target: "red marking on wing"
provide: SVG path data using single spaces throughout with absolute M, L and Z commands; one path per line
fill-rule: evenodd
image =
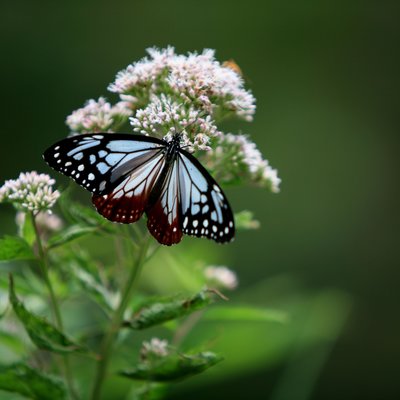
M 140 219 L 144 211 L 147 198 L 146 196 L 134 196 L 130 197 L 124 196 L 117 198 L 113 197 L 112 195 L 93 195 L 92 201 L 98 212 L 107 219 L 113 222 L 125 223 L 127 224 L 135 222 Z
M 178 215 L 170 222 L 161 205 L 160 201 L 157 201 L 155 205 L 150 209 L 146 211 L 148 218 L 147 225 L 148 229 L 152 235 L 156 238 L 159 243 L 170 246 L 178 243 L 181 241 L 183 234 L 180 228 L 179 219 Z

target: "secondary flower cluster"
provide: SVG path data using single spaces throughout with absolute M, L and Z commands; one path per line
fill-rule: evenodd
M 237 66 L 233 67 L 231 62 L 220 63 L 215 58 L 213 50 L 206 49 L 201 53 L 190 53 L 186 55 L 177 55 L 173 46 L 165 49 L 151 48 L 147 50 L 149 56 L 131 64 L 118 73 L 114 82 L 108 86 L 110 91 L 118 94 L 121 100 L 113 106 L 102 97 L 97 100 L 89 100 L 84 107 L 73 112 L 66 121 L 73 134 L 93 132 L 114 132 L 129 120 L 134 132 L 161 138 L 168 142 L 176 132 L 181 134 L 181 146 L 197 155 L 219 182 L 227 184 L 251 183 L 268 188 L 273 192 L 279 192 L 280 179 L 276 169 L 272 168 L 248 136 L 222 133 L 216 123 L 225 117 L 233 114 L 250 122 L 255 112 L 255 99 L 251 92 L 244 88 L 244 81 Z
M 142 343 L 142 347 L 140 351 L 140 355 L 142 359 L 146 360 L 154 357 L 158 358 L 162 357 L 167 356 L 169 352 L 168 347 L 169 345 L 167 340 L 163 340 L 158 338 L 153 338 L 149 341 L 145 341 Z
M 236 135 L 228 133 L 229 134 L 220 134 L 217 146 L 209 152 L 203 155 L 204 161 L 219 179 L 220 183 L 230 184 L 242 181 L 252 182 L 261 186 L 267 186 L 273 193 L 278 193 L 281 180 L 278 176 L 277 171 L 270 166 L 268 161 L 264 159 L 261 153 L 253 142 L 246 135 Z
M 119 102 L 113 106 L 107 102 L 105 98 L 101 97 L 97 100 L 89 99 L 83 107 L 75 111 L 66 119 L 66 123 L 73 133 L 82 133 L 105 132 L 114 131 L 118 129 L 119 125 L 125 122 L 126 118 L 132 115 L 132 110 L 128 107 L 128 103 L 123 101 Z
M 224 266 L 208 266 L 204 272 L 208 284 L 216 286 L 220 289 L 225 289 L 234 290 L 238 285 L 238 281 L 236 273 L 228 268 Z
M 39 174 L 35 171 L 20 174 L 16 180 L 7 180 L 0 189 L 0 202 L 11 202 L 18 210 L 32 211 L 37 212 L 50 210 L 61 194 L 52 188 L 55 182 L 56 181 L 46 174 Z

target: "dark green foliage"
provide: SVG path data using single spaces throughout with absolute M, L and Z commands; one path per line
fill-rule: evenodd
M 6 236 L 2 239 L 0 239 L 0 261 L 26 260 L 30 260 L 35 258 L 34 254 L 28 243 L 23 239 L 19 237 L 13 236 Z
M 0 389 L 6 391 L 18 393 L 34 400 L 62 400 L 67 398 L 64 383 L 60 380 L 54 377 L 43 374 L 32 368 L 23 364 L 20 363 L 7 366 L 0 366 Z
M 10 301 L 18 318 L 24 326 L 29 336 L 33 342 L 38 348 L 58 353 L 83 352 L 87 351 L 81 346 L 76 344 L 65 335 L 43 318 L 39 317 L 28 311 L 20 300 L 16 296 L 14 286 L 14 282 L 12 277 L 10 274 L 9 295 Z

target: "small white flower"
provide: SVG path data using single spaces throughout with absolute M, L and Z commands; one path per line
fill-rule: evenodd
M 47 231 L 52 231 L 50 232 L 59 231 L 63 226 L 63 222 L 60 217 L 53 213 L 51 214 L 47 212 L 40 212 L 35 216 L 37 226 L 40 230 Z M 23 211 L 18 211 L 15 219 L 16 223 L 19 227 L 23 227 L 26 217 L 26 213 Z
M 146 341 L 142 343 L 142 347 L 140 353 L 142 357 L 142 358 L 146 359 L 150 356 L 163 357 L 167 356 L 169 353 L 168 347 L 169 345 L 167 340 L 162 340 L 157 338 L 153 338 L 149 341 Z
M 236 273 L 224 266 L 210 266 L 205 269 L 204 273 L 208 283 L 216 285 L 223 289 L 227 289 L 231 290 L 235 289 L 238 285 L 238 281 Z
M 56 181 L 46 174 L 39 174 L 35 171 L 32 172 L 20 173 L 19 177 L 15 180 L 7 180 L 0 189 L 0 202 L 9 202 L 14 204 L 18 209 L 28 211 L 47 211 L 51 209 L 61 194 L 52 188 L 55 182 Z
M 153 96 L 151 101 L 146 108 L 137 110 L 135 117 L 129 118 L 134 131 L 147 135 L 157 136 L 167 141 L 171 140 L 173 135 L 177 132 L 182 133 L 181 146 L 186 146 L 189 151 L 200 150 L 210 150 L 209 145 L 211 138 L 221 135 L 211 117 L 212 116 L 204 116 L 201 111 L 177 102 L 162 94 L 159 97 Z
M 105 98 L 101 97 L 97 100 L 90 99 L 86 102 L 84 107 L 74 111 L 71 115 L 67 117 L 66 122 L 70 129 L 75 133 L 104 132 L 110 132 L 114 130 L 132 114 L 132 110 L 129 107 L 128 97 L 123 101 L 119 102 L 113 106 L 107 102 Z

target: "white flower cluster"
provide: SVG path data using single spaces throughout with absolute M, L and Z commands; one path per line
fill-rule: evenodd
M 149 105 L 145 108 L 137 111 L 135 117 L 131 117 L 130 121 L 134 131 L 139 132 L 146 135 L 157 136 L 169 141 L 175 133 L 182 133 L 182 144 L 189 147 L 189 150 L 210 150 L 210 142 L 211 138 L 221 135 L 210 115 L 205 116 L 198 110 L 191 107 L 186 107 L 181 103 L 175 102 L 169 97 L 162 94 L 158 97 L 154 95 Z
M 39 174 L 35 171 L 31 171 L 33 172 L 21 173 L 20 174 L 17 180 L 7 180 L 0 189 L 0 202 L 12 202 L 17 208 L 21 210 L 38 212 L 39 211 L 47 211 L 51 209 L 61 194 L 52 188 L 56 180 L 50 178 L 50 176 L 46 174 Z
M 221 179 L 227 183 L 232 183 L 244 179 L 251 181 L 261 186 L 265 186 L 270 188 L 272 192 L 277 193 L 281 190 L 279 187 L 281 180 L 278 176 L 277 170 L 272 168 L 253 142 L 246 135 L 236 135 L 228 133 L 220 135 L 218 145 L 211 151 L 206 154 L 207 161 L 215 171 L 221 173 Z
M 111 132 L 118 128 L 121 123 L 125 122 L 128 117 L 132 115 L 132 111 L 129 107 L 129 103 L 125 101 L 119 102 L 113 106 L 102 97 L 97 100 L 91 99 L 86 102 L 84 107 L 74 111 L 71 115 L 66 118 L 66 123 L 73 133 Z
M 129 95 L 134 107 L 142 107 L 153 94 L 158 95 L 162 93 L 174 94 L 178 98 L 189 104 L 194 104 L 211 114 L 215 111 L 231 112 L 248 121 L 252 121 L 255 110 L 255 99 L 251 92 L 244 88 L 244 82 L 240 74 L 234 69 L 215 60 L 215 50 L 205 49 L 202 54 L 190 53 L 186 55 L 176 55 L 173 46 L 163 49 L 152 48 L 147 50 L 149 56 L 128 66 L 125 70 L 120 71 L 117 75 L 114 83 L 109 85 L 109 91 L 123 95 Z M 121 98 L 128 100 L 125 96 Z
M 168 355 L 169 353 L 168 347 L 169 345 L 167 340 L 162 340 L 157 338 L 153 338 L 148 342 L 146 341 L 142 343 L 142 347 L 140 352 L 141 358 L 146 359 L 152 356 L 160 357 L 164 357 Z
M 224 266 L 208 266 L 204 272 L 206 278 L 209 284 L 212 284 L 218 286 L 218 288 L 231 290 L 235 289 L 238 285 L 238 281 L 236 273 L 228 268 Z

